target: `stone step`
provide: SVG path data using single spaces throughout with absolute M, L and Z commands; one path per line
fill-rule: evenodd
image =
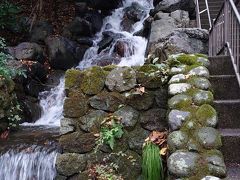
M 213 76 L 210 76 L 210 80 L 214 93 L 214 99 L 217 100 L 225 100 L 236 99 L 240 99 L 240 88 L 237 79 L 235 75 L 217 75 Z
M 214 106 L 218 114 L 219 124 L 218 122 L 218 127 L 221 128 L 240 128 L 240 99 L 238 100 L 226 100 L 214 101 Z
M 226 180 L 239 180 L 240 178 L 240 164 L 236 163 L 229 163 L 225 165 L 227 166 L 227 172 L 228 176 L 227 176 Z
M 224 156 L 225 163 L 227 164 L 231 163 L 235 164 L 239 164 L 240 162 L 240 129 L 219 129 L 221 133 L 222 137 L 222 141 L 223 145 L 221 149 Z
M 232 62 L 229 56 L 216 56 L 218 57 L 214 56 L 216 57 L 209 57 L 209 60 L 211 64 L 209 68 L 210 74 L 213 75 L 235 75 L 233 67 Z

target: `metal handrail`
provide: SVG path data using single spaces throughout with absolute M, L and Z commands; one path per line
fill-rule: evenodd
M 207 15 L 209 23 L 210 29 L 212 25 L 211 15 L 210 17 L 210 12 L 208 4 L 208 0 L 205 0 L 205 4 L 206 8 L 204 10 L 200 11 L 199 2 L 199 0 L 195 0 L 196 8 L 196 14 L 197 18 L 196 16 L 197 22 L 197 27 L 200 28 L 201 28 L 201 14 L 205 12 L 207 12 Z
M 223 5 L 218 15 L 213 24 L 212 28 L 210 29 L 209 36 L 209 56 L 215 56 L 221 54 L 228 55 L 232 58 L 231 59 L 235 72 L 239 84 L 240 86 L 240 65 L 239 60 L 240 60 L 239 56 L 240 50 L 240 15 L 236 6 L 239 2 L 239 0 L 235 1 L 231 0 L 225 0 Z

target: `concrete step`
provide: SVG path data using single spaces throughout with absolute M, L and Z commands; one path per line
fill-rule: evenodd
M 226 165 L 227 164 L 239 164 L 240 162 L 240 129 L 219 129 L 221 133 L 222 137 L 222 141 L 223 145 L 221 149 L 223 153 Z
M 236 163 L 229 163 L 225 165 L 227 166 L 227 172 L 228 176 L 227 176 L 226 180 L 239 180 L 240 178 L 240 164 Z
M 211 75 L 235 75 L 233 67 L 232 62 L 229 56 L 216 56 L 218 57 L 214 56 L 216 57 L 209 57 L 209 60 L 211 64 L 209 68 L 209 71 Z
M 214 106 L 218 114 L 218 118 L 219 122 L 218 124 L 218 128 L 228 128 L 226 129 L 235 128 L 240 128 L 240 99 L 238 100 L 230 100 L 218 101 L 214 101 Z
M 212 88 L 214 92 L 214 99 L 217 100 L 225 100 L 236 99 L 240 99 L 240 88 L 237 79 L 235 75 L 212 75 L 214 76 L 210 76 L 210 80 L 212 87 Z

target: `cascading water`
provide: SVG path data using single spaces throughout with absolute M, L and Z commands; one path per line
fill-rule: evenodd
M 119 61 L 116 63 L 120 66 L 132 66 L 144 64 L 144 57 L 147 44 L 147 40 L 145 38 L 133 35 L 143 28 L 143 22 L 148 16 L 150 9 L 153 8 L 153 4 L 152 0 L 123 0 L 123 6 L 117 9 L 109 16 L 104 19 L 104 23 L 102 29 L 96 36 L 94 42 L 94 46 L 88 49 L 85 54 L 83 59 L 77 68 L 84 69 L 97 64 L 104 56 L 115 57 L 115 47 L 118 42 L 123 42 L 125 49 L 123 55 L 118 57 Z M 33 145 L 35 139 L 31 139 L 31 135 L 29 135 L 29 129 L 26 133 L 30 138 L 32 144 L 29 144 L 23 148 L 22 147 L 23 142 L 16 142 L 19 143 L 1 155 L 0 156 L 0 180 L 53 180 L 55 177 L 55 161 L 57 153 L 57 148 L 46 147 L 45 142 L 43 142 L 39 145 Z M 24 128 L 29 127 L 38 131 L 36 134 L 42 131 L 42 128 L 48 129 L 50 127 L 59 127 L 62 116 L 64 99 L 65 98 L 64 91 L 64 77 L 62 77 L 58 86 L 48 91 L 44 92 L 39 95 L 40 102 L 43 112 L 41 118 L 34 123 L 30 124 L 24 124 Z M 132 25 L 131 31 L 124 31 L 121 23 L 124 17 L 124 12 L 126 8 L 132 6 L 134 2 L 137 3 L 143 8 L 146 15 L 141 17 L 139 21 Z M 107 31 L 113 33 L 117 36 L 108 47 L 99 52 L 99 44 L 104 38 L 104 32 Z M 41 133 L 38 138 L 45 137 Z

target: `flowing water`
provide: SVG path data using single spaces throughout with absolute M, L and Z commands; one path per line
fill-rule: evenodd
M 39 94 L 40 104 L 43 112 L 41 118 L 34 123 L 25 123 L 18 132 L 11 135 L 8 141 L 0 140 L 0 180 L 53 180 L 56 174 L 55 165 L 55 160 L 58 152 L 57 139 L 59 133 L 60 121 L 62 117 L 64 98 L 65 98 L 64 91 L 64 77 L 62 77 L 58 86 L 48 91 L 43 92 Z M 77 68 L 84 69 L 93 66 L 105 56 L 113 57 L 115 45 L 120 41 L 124 42 L 128 49 L 125 51 L 118 64 L 120 66 L 129 66 L 142 65 L 144 62 L 144 57 L 147 44 L 147 40 L 142 37 L 133 35 L 137 32 L 142 29 L 144 20 L 147 18 L 150 10 L 153 6 L 152 0 L 123 0 L 123 6 L 117 9 L 109 16 L 105 18 L 103 26 L 100 32 L 96 34 L 94 41 L 94 46 L 88 49 L 85 54 L 83 59 Z M 134 24 L 132 30 L 129 32 L 123 31 L 121 25 L 125 8 L 131 6 L 133 2 L 139 3 L 144 9 L 146 16 L 143 16 L 140 21 Z M 105 49 L 101 52 L 98 52 L 99 48 L 97 44 L 103 40 L 104 36 L 103 34 L 106 30 L 121 36 L 115 40 Z

